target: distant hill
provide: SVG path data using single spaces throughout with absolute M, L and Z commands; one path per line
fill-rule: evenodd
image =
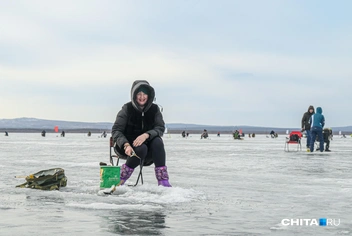
M 50 120 L 31 118 L 17 118 L 13 119 L 0 119 L 0 131 L 9 130 L 14 130 L 20 132 L 34 132 L 45 129 L 48 132 L 53 132 L 54 127 L 58 126 L 60 130 L 79 132 L 93 131 L 97 132 L 106 131 L 111 131 L 113 123 L 107 122 L 79 122 L 55 120 Z M 237 129 L 238 130 L 242 129 L 244 133 L 268 134 L 272 130 L 278 133 L 286 133 L 286 130 L 299 130 L 299 127 L 289 127 L 285 128 L 269 127 L 247 126 L 242 125 L 232 126 L 225 126 L 203 125 L 195 124 L 173 123 L 169 123 L 165 125 L 169 133 L 178 133 L 184 130 L 191 133 L 194 132 L 199 133 L 206 129 L 211 133 L 215 133 L 219 132 L 224 133 L 230 133 Z M 338 133 L 340 131 L 346 133 L 352 133 L 352 126 L 348 126 L 344 127 L 332 127 L 334 133 Z

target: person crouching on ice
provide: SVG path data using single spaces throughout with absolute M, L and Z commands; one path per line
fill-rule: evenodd
M 122 165 L 120 177 L 121 181 L 119 185 L 123 185 L 127 179 L 131 176 L 134 170 L 140 163 L 139 156 L 143 161 L 144 165 L 147 166 L 154 163 L 155 167 L 155 174 L 158 181 L 158 184 L 166 187 L 171 187 L 166 165 L 166 155 L 163 142 L 161 138 L 165 130 L 165 124 L 159 106 L 153 103 L 155 96 L 154 88 L 145 80 L 137 80 L 133 82 L 131 90 L 131 101 L 123 105 L 122 109 L 117 113 L 116 120 L 112 128 L 112 136 L 116 146 L 117 152 L 121 155 L 128 156 L 126 163 Z M 135 153 L 138 157 L 132 154 Z

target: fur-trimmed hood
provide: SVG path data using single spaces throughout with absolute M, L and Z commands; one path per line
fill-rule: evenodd
M 152 105 L 155 98 L 155 91 L 153 87 L 151 86 L 150 85 L 148 81 L 144 80 L 137 80 L 133 82 L 131 89 L 131 100 L 133 107 L 137 110 L 141 112 L 146 112 Z M 141 87 L 142 86 L 148 88 L 149 92 L 150 92 L 148 96 L 148 100 L 143 110 L 140 108 L 136 100 L 137 90 L 138 92 L 139 87 Z

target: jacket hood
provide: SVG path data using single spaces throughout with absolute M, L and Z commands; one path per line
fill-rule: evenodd
M 322 114 L 322 108 L 321 107 L 317 107 L 316 113 L 317 112 L 318 114 Z
M 308 109 L 308 113 L 310 109 L 313 109 L 313 113 L 312 114 L 316 113 L 315 112 L 314 106 L 310 105 Z
M 145 112 L 152 106 L 155 96 L 155 92 L 153 87 L 145 80 L 137 80 L 133 82 L 131 90 L 131 100 L 133 107 L 137 110 L 141 112 Z M 143 86 L 149 89 L 150 93 L 148 96 L 148 100 L 144 108 L 145 109 L 141 109 L 138 104 L 136 100 L 137 90 L 138 92 L 139 87 L 140 87 Z

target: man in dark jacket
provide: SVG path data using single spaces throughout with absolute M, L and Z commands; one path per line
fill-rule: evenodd
M 118 113 L 114 124 L 112 128 L 112 135 L 117 152 L 121 155 L 128 156 L 126 163 L 122 165 L 120 179 L 121 181 L 119 185 L 123 185 L 126 180 L 131 176 L 134 170 L 140 163 L 139 157 L 143 160 L 145 165 L 155 164 L 155 174 L 158 181 L 158 184 L 166 187 L 171 187 L 168 180 L 169 178 L 166 165 L 165 166 L 166 156 L 163 142 L 161 138 L 165 130 L 165 124 L 159 106 L 153 103 L 155 96 L 154 88 L 150 86 L 148 82 L 144 80 L 138 80 L 133 83 L 131 90 L 131 102 L 126 103 Z M 134 156 L 134 152 L 138 157 Z
M 310 105 L 307 112 L 305 112 L 302 118 L 301 122 L 302 132 L 306 131 L 307 142 L 306 147 L 307 147 L 307 151 L 311 150 L 310 149 L 311 134 L 310 130 L 311 124 L 309 122 L 311 117 L 314 113 L 314 107 L 311 105 Z

